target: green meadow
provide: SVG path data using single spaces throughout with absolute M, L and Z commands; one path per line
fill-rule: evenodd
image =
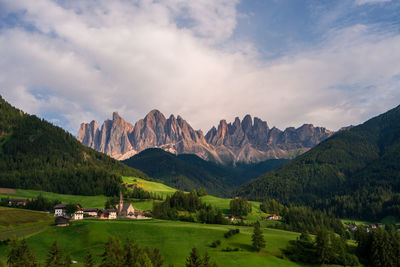
M 260 252 L 253 251 L 251 244 L 252 227 L 225 225 L 213 225 L 175 221 L 151 220 L 135 220 L 123 219 L 106 221 L 93 219 L 89 219 L 73 222 L 67 227 L 57 227 L 52 225 L 54 217 L 50 214 L 19 209 L 4 208 L 0 210 L 0 240 L 15 236 L 20 237 L 25 236 L 30 246 L 39 260 L 43 263 L 45 259 L 51 244 L 56 240 L 61 248 L 71 254 L 72 259 L 80 262 L 74 266 L 80 266 L 89 247 L 99 260 L 104 244 L 111 237 L 118 237 L 122 240 L 129 238 L 142 246 L 159 247 L 166 263 L 172 263 L 176 266 L 184 266 L 187 258 L 192 247 L 197 247 L 202 255 L 207 250 L 211 257 L 221 266 L 304 266 L 292 262 L 284 258 L 281 251 L 287 245 L 289 240 L 295 239 L 299 234 L 291 232 L 272 229 L 263 229 L 267 247 Z M 102 208 L 107 198 L 103 196 L 80 196 L 59 194 L 41 191 L 16 189 L 15 194 L 0 194 L 0 197 L 23 198 L 32 198 L 41 194 L 48 199 L 57 199 L 64 203 L 79 203 L 85 207 L 93 207 Z M 165 196 L 173 194 L 176 190 L 163 184 L 132 177 L 122 177 L 125 183 L 136 183 L 145 190 L 161 194 Z M 218 207 L 225 213 L 230 213 L 229 206 L 231 199 L 225 199 L 208 195 L 201 197 L 203 202 Z M 267 214 L 260 211 L 258 202 L 252 202 L 252 212 L 247 216 L 245 221 L 250 222 L 258 220 Z M 153 200 L 132 202 L 134 208 L 141 210 L 152 209 Z M 240 228 L 240 234 L 234 235 L 228 239 L 224 238 L 224 233 L 233 228 Z M 6 257 L 6 245 L 0 245 L 0 259 Z M 216 240 L 221 240 L 221 246 L 211 249 L 210 244 Z M 232 253 L 221 251 L 227 247 L 240 249 Z M 4 219 L 4 212 L 12 213 L 11 217 L 16 219 Z M 262 221 L 263 226 L 269 223 Z
M 49 224 L 53 223 L 54 218 L 52 214 L 42 212 L 10 208 L 0 207 L 0 240 L 10 239 L 16 237 L 28 236 L 42 230 L 48 226 Z
M 15 194 L 9 193 L 0 193 L 0 197 L 21 198 L 32 198 L 36 197 L 40 194 L 46 198 L 53 200 L 58 200 L 64 203 L 79 203 L 85 208 L 104 208 L 107 197 L 102 195 L 98 196 L 89 196 L 75 195 L 61 194 L 49 192 L 33 190 L 16 189 Z M 138 184 L 138 187 L 142 188 L 147 191 L 153 192 L 164 196 L 171 195 L 177 190 L 161 183 L 146 180 L 134 177 L 123 177 L 123 182 L 130 184 Z M 231 199 L 215 197 L 216 196 L 207 195 L 200 198 L 204 203 L 213 205 L 221 209 L 226 214 L 230 214 L 230 208 L 229 206 Z M 262 212 L 259 208 L 260 202 L 249 201 L 252 205 L 252 212 L 247 216 L 245 221 L 249 222 L 253 222 L 269 215 Z M 153 205 L 153 200 L 139 200 L 131 202 L 134 208 L 140 210 L 151 210 Z M 261 224 L 265 225 L 272 222 L 264 222 Z
M 127 183 L 128 184 L 136 184 L 141 188 L 147 191 L 153 192 L 161 195 L 165 198 L 167 195 L 171 195 L 177 190 L 161 183 L 150 181 L 144 179 L 133 177 L 122 177 L 123 182 Z
M 151 220 L 113 220 L 107 221 L 88 219 L 74 222 L 68 227 L 58 227 L 47 224 L 45 229 L 27 237 L 27 242 L 42 264 L 46 258 L 50 246 L 56 239 L 61 248 L 71 254 L 72 259 L 82 263 L 86 252 L 89 247 L 94 255 L 101 255 L 104 244 L 109 237 L 118 237 L 122 240 L 128 238 L 144 247 L 159 247 L 166 263 L 174 263 L 174 266 L 184 266 L 187 257 L 192 247 L 197 247 L 202 254 L 207 250 L 211 257 L 218 262 L 220 266 L 302 266 L 288 260 L 283 257 L 280 249 L 285 247 L 289 241 L 294 239 L 299 235 L 296 233 L 272 229 L 263 229 L 267 247 L 260 252 L 252 251 L 251 242 L 252 227 L 237 227 L 222 225 L 211 225 L 173 221 Z M 223 236 L 226 231 L 235 228 L 240 228 L 240 233 L 227 239 Z M 211 249 L 210 244 L 216 240 L 221 240 L 221 246 Z M 6 246 L 2 245 L 0 249 L 0 254 L 4 260 L 6 253 Z M 236 252 L 223 252 L 222 249 L 228 247 L 240 249 Z M 18 208 L 17 212 L 24 212 Z
M 41 195 L 46 198 L 52 200 L 58 200 L 64 203 L 77 203 L 81 204 L 84 208 L 103 208 L 106 201 L 107 197 L 102 195 L 96 196 L 89 196 L 75 195 L 61 194 L 36 190 L 32 190 L 16 189 L 16 194 L 0 194 L 0 197 L 21 198 L 33 198 Z

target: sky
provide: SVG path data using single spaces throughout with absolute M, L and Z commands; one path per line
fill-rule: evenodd
M 307 122 L 335 131 L 343 126 L 359 124 L 400 104 L 400 0 L 168 0 L 120 0 L 72 1 L 50 0 L 0 0 L 0 95 L 13 105 L 27 112 L 46 119 L 76 135 L 81 123 L 96 120 L 101 123 L 116 110 L 127 121 L 133 123 L 142 118 L 152 109 L 158 109 L 167 117 L 171 114 L 180 115 L 195 128 L 206 132 L 223 118 L 231 122 L 237 116 L 242 118 L 247 114 L 258 117 L 281 129 L 291 126 L 298 127 Z

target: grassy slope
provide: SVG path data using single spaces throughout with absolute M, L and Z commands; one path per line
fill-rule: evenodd
M 33 190 L 16 189 L 16 194 L 0 194 L 0 197 L 25 198 L 32 198 L 41 194 L 45 197 L 52 200 L 58 199 L 63 203 L 80 203 L 85 208 L 93 207 L 94 208 L 103 208 L 106 201 L 107 197 L 101 195 L 99 196 L 82 196 L 62 194 Z M 171 195 L 177 190 L 161 183 L 159 183 L 150 181 L 135 177 L 123 177 L 123 181 L 129 184 L 133 183 L 137 183 L 139 187 L 143 188 L 145 190 L 166 196 L 167 195 Z M 203 202 L 220 208 L 225 214 L 230 213 L 229 208 L 229 204 L 231 199 L 215 197 L 215 196 L 208 195 L 201 197 Z M 251 201 L 253 210 L 247 217 L 248 220 L 253 221 L 267 215 L 259 210 L 259 204 L 261 203 L 255 201 Z M 147 201 L 132 202 L 133 207 L 139 210 L 152 210 L 153 200 Z
M 161 183 L 149 181 L 143 179 L 130 177 L 123 177 L 123 181 L 129 184 L 135 183 L 140 187 L 147 191 L 154 192 L 158 194 L 162 194 L 164 196 L 171 195 L 177 190 Z M 226 214 L 230 214 L 230 203 L 231 199 L 225 198 L 221 198 L 210 195 L 207 195 L 200 198 L 204 203 L 213 205 L 219 208 Z M 258 220 L 262 217 L 268 216 L 259 209 L 260 202 L 251 201 L 252 207 L 252 212 L 246 217 L 247 221 L 253 221 Z M 152 201 L 146 202 L 137 202 L 132 205 L 136 205 L 138 209 L 152 209 Z M 270 222 L 262 222 L 265 223 L 272 223 Z
M 53 222 L 54 218 L 51 214 L 41 212 L 26 210 L 16 209 L 10 208 L 0 207 L 0 240 L 4 240 L 10 238 L 24 236 L 28 236 L 41 230 Z
M 168 195 L 172 195 L 177 190 L 164 184 L 156 182 L 145 180 L 140 178 L 132 177 L 122 177 L 123 181 L 124 182 L 130 184 L 138 184 L 138 187 L 142 188 L 146 191 L 148 191 L 163 195 L 164 197 Z
M 69 227 L 63 228 L 48 225 L 49 221 L 44 222 L 40 229 L 27 233 L 23 231 L 17 232 L 18 236 L 28 236 L 28 242 L 35 254 L 42 262 L 45 258 L 52 242 L 57 239 L 60 247 L 71 253 L 72 259 L 82 261 L 88 248 L 92 249 L 93 255 L 100 255 L 105 241 L 111 236 L 118 236 L 123 240 L 127 237 L 143 246 L 159 247 L 167 263 L 173 263 L 177 266 L 184 266 L 185 260 L 193 246 L 197 247 L 203 255 L 206 249 L 212 258 L 222 266 L 301 266 L 285 259 L 279 258 L 281 254 L 280 249 L 285 247 L 288 241 L 296 238 L 299 234 L 285 231 L 270 229 L 264 229 L 264 234 L 268 246 L 260 254 L 251 250 L 251 241 L 252 227 L 240 227 L 241 233 L 228 239 L 223 238 L 223 234 L 229 229 L 237 228 L 233 226 L 211 225 L 173 221 L 149 220 L 142 221 L 124 220 L 107 221 L 91 220 L 75 222 Z M 11 197 L 34 197 L 41 193 L 48 198 L 58 199 L 64 202 L 69 202 L 79 199 L 80 204 L 94 207 L 103 205 L 106 198 L 102 196 L 78 196 L 66 195 L 30 190 L 17 190 L 17 194 Z M 135 179 L 140 186 L 149 191 L 166 194 L 171 194 L 176 190 L 159 183 L 151 182 L 137 178 L 124 177 L 124 181 L 130 183 Z M 201 198 L 205 202 L 216 206 L 229 213 L 229 205 L 230 199 L 224 199 L 208 195 Z M 256 220 L 261 214 L 258 202 L 252 202 L 253 211 L 247 218 Z M 152 201 L 133 203 L 136 208 L 140 206 L 142 210 L 151 208 Z M 222 245 L 218 248 L 210 248 L 209 244 L 218 239 L 222 241 Z M 240 252 L 224 252 L 220 250 L 227 247 L 240 248 Z M 5 255 L 6 248 L 3 244 L 0 248 L 0 255 Z M 17 209 L 22 214 L 29 211 Z
M 222 266 L 299 266 L 298 264 L 276 257 L 281 255 L 280 249 L 286 246 L 288 241 L 296 238 L 299 234 L 284 231 L 269 229 L 263 229 L 267 245 L 266 249 L 259 254 L 251 250 L 251 241 L 252 227 L 240 227 L 241 233 L 228 239 L 224 239 L 223 235 L 231 226 L 197 224 L 181 222 L 153 220 L 149 221 L 118 220 L 113 221 L 86 220 L 73 223 L 71 227 L 61 227 L 49 226 L 46 230 L 28 238 L 28 243 L 38 258 L 43 261 L 46 257 L 49 248 L 52 242 L 57 239 L 60 247 L 71 253 L 72 260 L 82 261 L 88 248 L 90 248 L 95 256 L 102 253 L 104 243 L 111 236 L 118 236 L 123 240 L 127 237 L 143 246 L 159 247 L 166 263 L 173 263 L 177 266 L 184 266 L 185 260 L 193 246 L 197 247 L 203 255 L 206 249 L 212 258 Z M 222 252 L 221 249 L 228 246 L 241 248 L 240 252 Z M 210 248 L 208 244 L 217 239 L 222 240 L 222 245 L 218 248 Z M 4 255 L 4 245 L 0 250 L 0 255 Z

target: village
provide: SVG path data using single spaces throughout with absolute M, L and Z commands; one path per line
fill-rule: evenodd
M 131 203 L 124 203 L 123 200 L 122 194 L 120 191 L 120 196 L 119 203 L 117 204 L 115 209 L 106 209 L 88 208 L 84 208 L 79 204 L 73 204 L 75 207 L 75 212 L 68 214 L 67 208 L 68 204 L 59 204 L 54 207 L 54 216 L 56 216 L 55 223 L 56 226 L 69 226 L 69 220 L 81 220 L 85 218 L 92 218 L 108 220 L 120 218 L 139 219 L 151 219 L 151 210 L 143 211 L 135 210 Z
M 85 219 L 97 219 L 110 220 L 120 218 L 134 219 L 136 220 L 151 219 L 152 214 L 150 210 L 143 211 L 135 210 L 131 203 L 124 203 L 122 193 L 120 193 L 119 203 L 117 204 L 115 208 L 109 209 L 85 208 L 78 203 L 71 204 L 61 203 L 54 206 L 55 226 L 68 226 L 70 221 L 80 220 Z M 26 206 L 27 199 L 8 199 L 8 206 Z

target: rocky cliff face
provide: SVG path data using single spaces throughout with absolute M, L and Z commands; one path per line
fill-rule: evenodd
M 134 126 L 126 122 L 114 111 L 112 120 L 106 120 L 100 130 L 96 121 L 87 124 L 82 123 L 77 137 L 83 144 L 121 160 L 128 158 L 137 153 L 148 148 L 161 148 L 172 153 L 179 154 L 186 153 L 195 154 L 204 159 L 222 163 L 251 162 L 258 162 L 273 158 L 290 158 L 306 151 L 333 134 L 324 128 L 306 124 L 296 129 L 292 127 L 282 131 L 274 127 L 270 129 L 265 121 L 257 118 L 252 119 L 250 115 L 246 115 L 241 122 L 237 117 L 232 124 L 221 119 L 218 128 L 212 127 L 205 136 L 200 130 L 196 131 L 179 115 L 176 119 L 172 114 L 167 120 L 159 110 L 152 110 L 145 118 L 138 121 Z
M 157 110 L 154 110 L 147 114 L 145 118 L 140 120 L 133 126 L 125 121 L 115 112 L 114 112 L 112 121 L 107 119 L 99 130 L 95 120 L 88 124 L 82 123 L 78 135 L 78 140 L 84 144 L 99 151 L 107 154 L 119 160 L 127 159 L 137 153 L 148 148 L 161 148 L 169 152 L 176 154 L 188 153 L 195 154 L 206 159 L 213 159 L 214 152 L 212 147 L 206 142 L 202 131 L 195 131 L 184 119 L 179 116 L 176 119 L 172 114 L 167 120 L 162 113 Z

